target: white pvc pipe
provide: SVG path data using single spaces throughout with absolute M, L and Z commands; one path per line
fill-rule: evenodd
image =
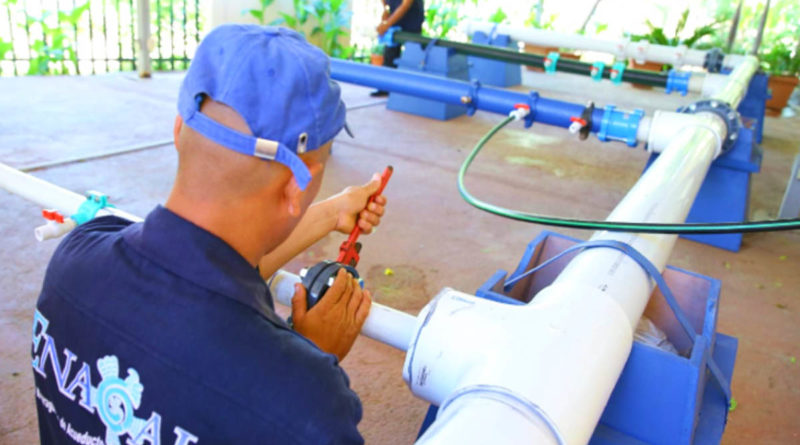
M 418 444 L 480 444 L 490 442 L 509 444 L 584 444 L 589 441 L 629 355 L 635 329 L 652 291 L 652 280 L 637 262 L 615 249 L 595 248 L 577 254 L 551 285 L 540 292 L 529 304 L 521 308 L 481 299 L 446 288 L 420 314 L 417 329 L 404 366 L 404 377 L 414 394 L 441 406 L 436 420 Z M 701 125 L 682 126 L 666 148 L 608 217 L 609 221 L 676 223 L 684 221 L 720 144 L 715 130 Z M 678 235 L 639 234 L 601 231 L 594 234 L 592 240 L 618 240 L 634 247 L 662 271 Z M 745 61 L 731 75 L 732 82 L 713 98 L 737 106 L 743 86 L 755 70 Z
M 403 351 L 407 350 L 412 336 L 415 329 L 416 317 L 381 304 L 373 302 L 368 316 L 362 328 L 361 334 Z M 270 281 L 270 290 L 276 301 L 291 308 L 291 300 L 294 293 L 294 285 L 301 281 L 300 277 L 292 273 L 280 269 Z
M 726 136 L 726 126 L 719 116 L 711 113 L 705 113 L 691 114 L 657 110 L 650 116 L 642 117 L 637 133 L 637 141 L 647 143 L 647 150 L 654 153 L 662 153 L 677 135 L 689 127 L 703 128 L 711 132 L 717 141 L 714 158 L 718 157 L 722 151 L 722 143 Z
M 469 21 L 460 27 L 466 34 L 470 35 L 476 31 L 487 33 L 494 32 L 507 35 L 516 40 L 540 46 L 548 47 L 565 48 L 610 53 L 614 55 L 619 59 L 633 59 L 639 62 L 650 61 L 673 65 L 677 67 L 686 65 L 703 67 L 707 51 L 689 49 L 684 46 L 674 47 L 651 44 L 645 41 L 633 42 L 627 39 L 608 40 L 572 34 L 525 27 L 518 27 L 506 25 L 497 25 L 493 23 Z
M 736 109 L 746 93 L 751 79 L 758 69 L 759 65 L 758 59 L 754 56 L 739 56 L 739 61 L 735 69 L 728 75 L 728 79 L 723 88 L 713 94 L 712 98 L 718 100 L 728 103 L 734 111 Z
M 719 141 L 714 157 L 720 156 L 722 143 L 728 135 L 725 123 L 718 115 L 707 112 L 702 112 L 694 114 L 680 113 L 659 110 L 654 112 L 653 116 L 643 116 L 637 131 L 637 141 L 647 143 L 649 151 L 659 153 L 666 149 L 676 135 L 688 127 L 695 127 L 705 129 L 714 135 Z M 747 91 L 750 80 L 758 68 L 758 60 L 751 56 L 742 56 L 737 67 L 728 75 L 707 75 L 704 84 L 704 95 L 708 94 L 711 99 L 726 103 L 731 106 L 731 110 L 735 110 Z
M 0 163 L 0 187 L 11 193 L 16 194 L 45 208 L 52 208 L 67 216 L 75 213 L 80 205 L 87 199 L 83 196 Z M 407 349 L 416 321 L 416 317 L 377 303 L 373 303 L 368 317 L 362 329 L 362 334 L 404 351 Z M 271 281 L 271 292 L 279 303 L 291 307 L 291 298 L 294 293 L 293 285 L 301 279 L 296 275 L 279 269 Z M 37 238 L 47 239 L 53 235 L 53 231 L 61 231 L 73 220 L 69 220 L 62 225 L 47 224 L 36 229 Z M 101 211 L 105 214 L 112 214 L 136 222 L 143 220 L 139 217 L 115 208 L 108 208 Z
M 0 187 L 11 193 L 18 195 L 28 200 L 36 203 L 43 208 L 55 209 L 66 216 L 76 213 L 78 209 L 86 200 L 86 196 L 78 194 L 0 163 Z M 101 216 L 111 214 L 133 221 L 143 221 L 139 217 L 115 208 L 104 208 L 97 213 Z

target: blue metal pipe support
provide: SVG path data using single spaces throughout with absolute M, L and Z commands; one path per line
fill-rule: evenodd
M 581 117 L 586 107 L 582 105 L 540 97 L 537 92 L 523 93 L 482 86 L 478 82 L 473 83 L 402 70 L 374 66 L 335 59 L 331 59 L 331 77 L 337 81 L 361 85 L 387 91 L 419 97 L 449 104 L 462 105 L 473 111 L 477 109 L 505 115 L 514 109 L 516 104 L 524 104 L 529 106 L 531 111 L 526 120 L 526 128 L 536 122 L 569 129 L 573 117 Z M 604 113 L 603 109 L 594 109 L 591 116 L 592 132 L 597 133 L 600 129 Z

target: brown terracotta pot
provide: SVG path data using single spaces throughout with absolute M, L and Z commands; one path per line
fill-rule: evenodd
M 663 64 L 658 62 L 647 61 L 643 63 L 639 63 L 632 59 L 628 60 L 628 68 L 633 69 L 650 71 L 661 72 Z M 633 83 L 632 86 L 638 89 L 649 90 L 653 88 L 652 86 L 637 84 Z
M 379 66 L 383 66 L 384 58 L 385 57 L 381 54 L 371 54 L 370 59 L 371 66 L 372 65 Z
M 559 51 L 558 48 L 550 47 L 543 47 L 529 44 L 525 42 L 524 47 L 524 52 L 543 56 L 547 56 L 551 52 Z M 530 66 L 526 66 L 527 70 L 531 71 L 544 72 L 543 68 L 536 67 Z
M 783 109 L 787 104 L 789 98 L 800 80 L 797 76 L 779 76 L 771 75 L 769 78 L 768 87 L 772 93 L 772 98 L 766 102 L 767 112 L 768 115 L 775 116 L 779 115 Z
M 571 53 L 567 52 L 560 52 L 560 58 L 562 59 L 566 59 L 579 61 L 581 56 L 578 54 Z

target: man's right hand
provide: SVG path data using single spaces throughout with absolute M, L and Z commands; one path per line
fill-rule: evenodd
M 369 313 L 371 305 L 371 296 L 368 290 L 362 290 L 356 279 L 343 268 L 336 275 L 334 282 L 313 308 L 308 310 L 307 306 L 306 289 L 299 283 L 295 285 L 295 293 L 292 299 L 292 317 L 295 330 L 318 346 L 322 351 L 335 355 L 342 361 L 351 348 L 361 329 Z

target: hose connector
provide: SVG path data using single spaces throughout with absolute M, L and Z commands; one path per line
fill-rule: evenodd
M 513 117 L 515 121 L 516 120 L 520 120 L 526 118 L 530 113 L 530 107 L 528 104 L 518 103 L 514 105 L 514 109 L 509 113 L 509 117 Z

